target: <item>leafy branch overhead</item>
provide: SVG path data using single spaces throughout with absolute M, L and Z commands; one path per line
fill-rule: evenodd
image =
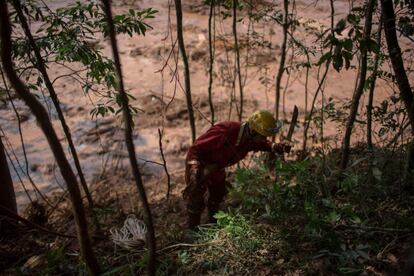
M 346 70 L 350 69 L 353 58 L 358 51 L 365 49 L 369 52 L 377 54 L 380 52 L 380 47 L 372 36 L 367 41 L 363 36 L 363 27 L 360 23 L 365 16 L 365 10 L 361 7 L 354 7 L 346 17 L 338 21 L 334 29 L 328 29 L 324 34 L 330 33 L 324 38 L 323 45 L 324 48 L 329 48 L 333 45 L 333 52 L 329 51 L 322 55 L 322 56 L 317 64 L 319 65 L 324 63 L 329 60 L 332 60 L 332 64 L 334 68 L 338 72 L 345 67 Z
M 105 39 L 108 35 L 108 28 L 104 13 L 98 1 L 92 1 L 85 3 L 78 2 L 72 6 L 60 8 L 54 11 L 44 4 L 40 4 L 35 1 L 29 1 L 22 9 L 28 17 L 42 24 L 36 31 L 35 41 L 46 63 L 52 63 L 63 64 L 77 62 L 83 65 L 84 76 L 75 79 L 82 83 L 82 88 L 85 93 L 93 90 L 103 101 L 90 112 L 95 116 L 104 116 L 108 113 L 119 113 L 121 109 L 115 93 L 117 80 L 113 61 L 109 58 L 105 57 L 96 45 L 96 34 L 102 34 Z M 158 11 L 151 8 L 140 10 L 131 9 L 125 14 L 114 15 L 113 20 L 116 32 L 133 36 L 134 34 L 143 35 L 152 28 L 146 21 L 152 19 Z M 30 47 L 26 38 L 18 36 L 13 40 L 12 51 L 13 58 L 19 60 L 21 65 L 30 63 L 31 59 Z M 35 83 L 30 86 L 35 89 L 42 83 L 41 76 Z M 11 14 L 14 23 L 19 22 L 15 12 Z M 22 66 L 16 70 L 20 73 L 26 71 L 26 67 Z M 131 111 L 135 113 L 138 111 L 130 106 Z M 106 89 L 102 90 L 98 87 L 103 85 Z

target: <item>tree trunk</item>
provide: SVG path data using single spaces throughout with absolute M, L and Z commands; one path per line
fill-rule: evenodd
M 129 108 L 129 100 L 124 88 L 120 59 L 116 39 L 114 24 L 113 24 L 111 8 L 108 0 L 102 0 L 107 20 L 113 55 L 117 73 L 118 87 L 122 108 L 125 126 L 125 138 L 132 170 L 137 188 L 144 208 L 144 218 L 148 231 L 148 249 L 149 253 L 148 272 L 149 275 L 155 275 L 156 267 L 156 243 L 152 217 L 147 198 L 145 190 L 143 185 L 134 147 L 133 136 L 133 131 L 132 127 L 133 123 L 132 117 Z
M 359 102 L 364 90 L 364 86 L 366 78 L 367 68 L 367 59 L 368 51 L 367 47 L 361 47 L 361 68 L 357 87 L 354 92 L 352 102 L 351 109 L 347 123 L 344 137 L 343 141 L 341 157 L 340 169 L 342 170 L 346 169 L 349 160 L 350 142 L 353 128 L 356 117 L 358 112 Z M 372 21 L 372 16 L 375 3 L 375 0 L 369 0 L 367 7 L 366 13 L 366 17 L 364 27 L 364 41 L 368 41 L 371 35 Z
M 93 201 L 85 180 L 84 175 L 81 168 L 77 152 L 72 139 L 70 130 L 66 122 L 65 118 L 61 109 L 58 97 L 48 75 L 44 61 L 32 35 L 25 16 L 23 14 L 19 0 L 13 0 L 13 5 L 15 8 L 23 29 L 29 41 L 29 43 L 34 53 L 36 58 L 36 62 L 35 66 L 40 72 L 44 80 L 49 93 L 54 105 L 60 121 L 64 132 L 67 139 L 71 154 L 72 154 L 76 169 L 78 173 L 81 184 L 87 198 L 89 206 L 92 211 L 93 207 Z
M 0 180 L 1 178 L 0 185 L 0 205 L 6 208 L 16 214 L 17 214 L 17 207 L 12 178 L 9 169 L 5 152 L 5 149 L 0 136 Z
M 182 27 L 182 13 L 181 0 L 175 0 L 176 15 L 177 25 L 177 36 L 179 47 L 181 53 L 184 66 L 185 87 L 185 91 L 188 111 L 190 124 L 192 135 L 192 140 L 194 143 L 196 136 L 196 132 L 194 114 L 193 108 L 191 91 L 190 76 L 188 60 L 185 49 L 183 34 Z
M 375 56 L 374 65 L 373 71 L 371 77 L 371 82 L 370 86 L 369 97 L 367 107 L 367 145 L 369 150 L 371 151 L 373 150 L 372 135 L 372 111 L 374 95 L 376 80 L 378 72 L 379 61 L 380 55 L 378 52 Z M 379 26 L 377 35 L 377 39 L 376 41 L 378 45 L 381 45 L 382 22 L 382 13 L 381 13 Z
M 400 91 L 400 96 L 404 103 L 407 110 L 409 121 L 411 125 L 411 140 L 407 156 L 407 161 L 405 181 L 407 186 L 413 187 L 414 169 L 414 95 L 412 90 L 405 70 L 401 52 L 396 33 L 395 14 L 392 0 L 381 0 L 384 29 L 387 46 L 391 61 L 398 87 Z
M 239 89 L 240 97 L 240 107 L 238 117 L 239 117 L 239 121 L 242 121 L 243 109 L 243 88 L 241 75 L 240 60 L 240 54 L 237 35 L 237 8 L 238 2 L 237 0 L 233 0 L 233 22 L 232 26 L 234 39 L 234 43 L 236 59 L 236 64 L 237 68 L 236 68 L 238 76 Z
M 76 177 L 72 170 L 57 136 L 50 121 L 46 110 L 28 90 L 16 74 L 13 68 L 11 57 L 11 28 L 6 1 L 0 1 L 0 15 L 1 47 L 1 58 L 5 72 L 19 97 L 27 104 L 36 118 L 38 123 L 45 135 L 60 169 L 62 175 L 66 183 L 71 199 L 75 221 L 77 226 L 77 234 L 80 245 L 81 254 L 91 275 L 97 275 L 100 271 L 97 261 L 93 252 L 87 227 L 87 223 L 80 193 Z
M 275 119 L 278 120 L 279 118 L 280 100 L 281 86 L 281 82 L 282 78 L 285 68 L 286 50 L 287 44 L 288 20 L 288 9 L 289 1 L 287 0 L 283 0 L 284 6 L 284 12 L 283 33 L 283 40 L 281 50 L 281 57 L 278 71 L 276 79 L 275 103 Z
M 212 20 L 214 15 L 215 1 L 216 0 L 210 0 L 210 10 L 208 22 L 208 33 L 209 39 L 208 37 L 209 45 L 209 76 L 208 93 L 209 103 L 211 114 L 211 125 L 214 125 L 215 121 L 214 104 L 213 106 L 212 95 L 213 73 L 214 55 L 212 33 Z

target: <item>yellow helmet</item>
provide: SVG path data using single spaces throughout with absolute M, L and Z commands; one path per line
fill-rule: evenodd
M 248 119 L 248 123 L 249 127 L 258 133 L 264 136 L 270 136 L 274 135 L 278 132 L 281 127 L 281 123 L 276 121 L 272 114 L 269 111 L 265 110 L 259 110 L 252 113 Z

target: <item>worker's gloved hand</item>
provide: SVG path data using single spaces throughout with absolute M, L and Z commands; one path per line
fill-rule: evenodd
M 202 175 L 202 171 L 199 165 L 193 164 L 191 164 L 189 170 L 188 181 L 187 186 L 184 191 L 183 195 L 185 199 L 189 198 L 192 195 L 198 191 L 196 190 L 202 188 L 201 185 Z
M 189 182 L 191 188 L 190 188 L 191 190 L 196 189 L 201 185 L 201 183 L 203 175 L 203 169 L 198 165 L 191 165 L 190 169 Z
M 292 147 L 292 145 L 288 143 L 283 142 L 281 143 L 274 143 L 272 147 L 272 151 L 278 154 L 289 153 Z
M 281 143 L 283 150 L 283 152 L 288 153 L 290 153 L 292 146 L 292 144 L 288 143 Z
M 200 180 L 201 175 L 201 171 L 198 165 L 191 165 L 190 170 L 190 183 L 195 183 Z

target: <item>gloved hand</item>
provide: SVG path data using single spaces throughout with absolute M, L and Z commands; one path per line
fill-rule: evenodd
M 195 164 L 190 166 L 189 170 L 188 181 L 187 185 L 183 192 L 184 199 L 187 199 L 193 194 L 201 187 L 202 171 L 199 167 L 200 166 Z
M 200 170 L 198 165 L 191 165 L 190 169 L 190 173 L 189 178 L 190 183 L 197 183 L 201 178 L 202 171 Z
M 284 142 L 280 143 L 274 143 L 272 147 L 272 151 L 278 154 L 289 153 L 292 147 L 292 145 L 288 143 Z

